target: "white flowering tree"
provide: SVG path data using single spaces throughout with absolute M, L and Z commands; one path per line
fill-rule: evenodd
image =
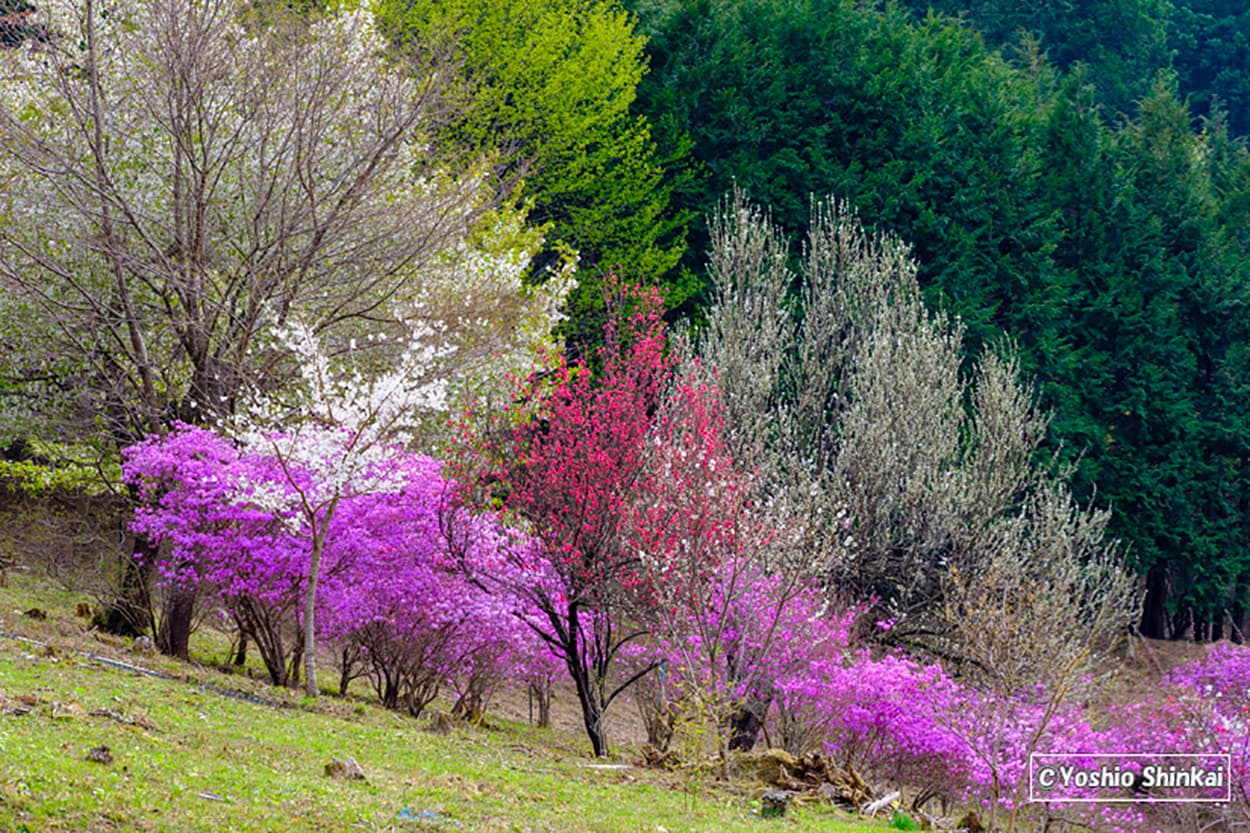
M 296 313 L 317 334 L 338 333 L 364 319 L 374 329 L 400 326 L 392 303 L 401 299 L 408 315 L 422 302 L 433 320 L 450 317 L 439 305 L 474 290 L 467 273 L 492 268 L 482 258 L 525 259 L 537 240 L 499 206 L 485 175 L 488 160 L 466 161 L 431 137 L 444 116 L 440 67 L 387 53 L 367 6 L 305 18 L 285 12 L 283 4 L 251 4 L 228 0 L 52 0 L 37 9 L 50 36 L 0 53 L 0 280 L 51 314 L 59 346 L 84 360 L 89 378 L 117 431 L 131 436 L 158 428 L 165 415 L 229 414 L 242 390 L 267 379 L 273 363 L 256 351 L 258 337 Z M 467 319 L 516 313 L 517 307 L 483 291 Z
M 17 300 L 3 310 L 34 309 L 47 337 L 25 342 L 41 355 L 8 355 L 2 363 L 12 383 L 68 387 L 78 392 L 79 431 L 102 421 L 114 447 L 163 429 L 173 418 L 204 424 L 234 415 L 249 390 L 277 397 L 307 359 L 273 331 L 307 337 L 356 384 L 385 384 L 405 361 L 387 345 L 403 344 L 411 360 L 448 379 L 446 396 L 467 385 L 488 386 L 549 332 L 567 285 L 563 278 L 531 291 L 520 280 L 541 238 L 518 211 L 500 203 L 488 173 L 496 160 L 470 158 L 434 138 L 450 107 L 442 93 L 447 73 L 435 58 L 396 54 L 378 34 L 368 2 L 337 4 L 335 12 L 295 14 L 285 4 L 211 0 L 50 0 L 40 3 L 34 21 L 46 35 L 0 51 L 0 287 Z M 305 413 L 309 425 L 351 426 L 361 413 Z M 170 653 L 185 653 L 185 632 L 161 638 Z M 394 408 L 406 407 L 400 390 L 383 397 Z M 65 368 L 73 375 L 48 381 L 48 367 Z M 387 425 L 389 419 L 370 411 L 366 424 Z M 419 389 L 432 398 L 438 388 L 427 379 Z
M 340 372 L 333 368 L 322 344 L 306 325 L 295 321 L 274 335 L 300 360 L 301 383 L 292 387 L 298 402 L 269 397 L 254 402 L 233 422 L 239 444 L 276 462 L 279 479 L 235 484 L 239 500 L 274 512 L 274 516 L 297 519 L 292 530 L 306 539 L 310 554 L 304 592 L 303 617 L 303 652 L 306 692 L 311 698 L 318 695 L 316 652 L 316 598 L 323 554 L 340 501 L 361 494 L 401 491 L 404 484 L 399 466 L 404 458 L 397 446 L 411 437 L 412 428 L 423 416 L 446 406 L 447 388 L 444 378 L 432 378 L 431 366 L 452 350 L 412 342 L 390 368 L 372 378 Z
M 702 349 L 717 370 L 730 438 L 739 456 L 758 461 L 761 479 L 796 516 L 806 520 L 797 561 L 828 553 L 826 584 L 855 599 L 873 599 L 890 624 L 881 641 L 944 660 L 997 704 L 1028 695 L 1040 702 L 1042 718 L 1028 744 L 1038 744 L 1047 725 L 1111 665 L 1100 660 L 1126 630 L 1138 605 L 1133 580 L 1116 542 L 1104 537 L 1109 513 L 1080 506 L 1067 487 L 1064 469 L 1049 465 L 1042 448 L 1048 423 L 1008 344 L 987 348 L 966 371 L 960 322 L 926 309 L 917 280 L 917 266 L 901 240 L 866 230 L 849 207 L 833 201 L 815 201 L 802 271 L 792 272 L 786 240 L 767 215 L 735 191 L 713 220 L 710 270 L 716 292 Z M 1005 710 L 994 721 L 974 720 L 983 744 L 999 750 L 1014 727 Z
M 405 485 L 401 447 L 430 443 L 430 421 L 443 422 L 452 404 L 463 397 L 489 396 L 508 385 L 508 376 L 534 367 L 541 357 L 553 355 L 550 334 L 561 301 L 571 287 L 568 270 L 549 281 L 543 292 L 522 296 L 521 282 L 529 267 L 528 257 L 494 257 L 468 253 L 460 273 L 467 287 L 440 305 L 449 318 L 430 321 L 425 300 L 414 302 L 402 341 L 392 344 L 384 333 L 365 335 L 366 347 L 349 340 L 347 361 L 335 361 L 329 349 L 307 324 L 295 319 L 274 333 L 276 344 L 299 365 L 299 380 L 278 390 L 251 397 L 229 425 L 240 443 L 278 461 L 284 487 L 278 490 L 257 488 L 260 484 L 239 483 L 240 497 L 276 511 L 276 516 L 297 516 L 310 553 L 303 609 L 305 688 L 309 697 L 317 697 L 316 598 L 322 557 L 338 506 L 345 497 L 374 493 L 399 493 Z M 505 319 L 481 312 L 478 296 L 503 301 L 513 297 L 514 307 Z

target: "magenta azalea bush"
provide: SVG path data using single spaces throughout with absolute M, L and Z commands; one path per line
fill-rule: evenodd
M 494 518 L 452 511 L 450 484 L 443 478 L 441 462 L 395 449 L 389 464 L 394 490 L 344 495 L 334 515 L 323 560 L 318 610 L 322 642 L 339 656 L 344 690 L 352 678 L 367 675 L 384 704 L 418 714 L 446 686 L 457 692 L 460 709 L 474 714 L 504 681 L 552 675 L 552 659 L 527 625 L 531 614 L 516 597 L 490 593 L 461 568 L 467 560 L 500 568 L 512 562 L 497 556 L 502 549 L 517 546 L 517 537 L 502 530 Z M 125 450 L 124 475 L 141 498 L 132 527 L 161 546 L 153 568 L 162 583 L 190 588 L 223 608 L 257 647 L 274 684 L 295 684 L 302 642 L 300 608 L 309 568 L 309 539 L 288 493 L 304 474 L 265 454 L 240 451 L 228 440 L 206 429 L 182 425 L 165 437 L 150 439 Z
M 1231 767 L 1231 801 L 1191 811 L 1210 831 L 1250 824 L 1250 649 L 1223 644 L 1168 674 L 1156 692 L 1141 701 L 1093 710 L 1084 691 L 989 691 L 900 652 L 881 653 L 860 635 L 863 608 L 832 607 L 819 583 L 788 580 L 759 557 L 777 539 L 738 520 L 722 522 L 702 513 L 720 504 L 746 512 L 718 443 L 709 441 L 705 470 L 684 474 L 707 495 L 710 482 L 726 497 L 685 507 L 680 536 L 663 536 L 663 524 L 636 522 L 631 542 L 666 554 L 619 569 L 636 614 L 622 637 L 623 620 L 606 619 L 606 581 L 580 587 L 570 580 L 568 551 L 510 528 L 499 513 L 469 511 L 440 461 L 395 448 L 375 462 L 387 470 L 368 490 L 344 489 L 327 526 L 316 609 L 321 649 L 337 657 L 344 693 L 353 679 L 366 679 L 384 705 L 418 715 L 440 694 L 449 694 L 456 714 L 476 719 L 502 686 L 519 685 L 549 693 L 555 680 L 574 666 L 559 629 L 576 620 L 586 635 L 608 634 L 612 665 L 591 666 L 606 687 L 643 679 L 638 698 L 653 704 L 652 717 L 671 720 L 684 697 L 712 710 L 729 743 L 754 744 L 757 732 L 797 753 L 818 751 L 883 783 L 986 808 L 991 819 L 1125 832 L 1169 829 L 1179 811 L 1126 789 L 1127 804 L 1088 804 L 1078 790 L 1063 800 L 1029 801 L 1030 755 L 1059 753 L 1087 768 L 1103 760 L 1132 771 L 1131 753 L 1226 755 Z M 219 607 L 257 649 L 274 684 L 296 684 L 302 643 L 302 602 L 310 568 L 309 512 L 297 502 L 317 474 L 199 427 L 182 425 L 125 450 L 123 474 L 139 499 L 132 528 L 158 545 L 148 566 L 163 585 L 194 590 L 200 599 Z M 683 506 L 684 494 L 673 482 L 656 490 L 650 507 Z M 687 541 L 702 528 L 715 538 L 703 548 Z M 557 489 L 556 466 L 543 489 Z

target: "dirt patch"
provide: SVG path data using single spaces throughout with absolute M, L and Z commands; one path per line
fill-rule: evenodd
M 640 715 L 634 702 L 624 694 L 612 704 L 605 718 L 610 746 L 615 752 L 624 752 L 628 749 L 641 746 L 646 740 L 646 732 Z M 572 681 L 564 680 L 555 685 L 551 706 L 551 727 L 561 733 L 567 733 L 585 739 L 585 730 L 580 707 Z M 488 719 L 492 713 L 508 719 L 526 723 L 530 720 L 529 699 L 525 688 L 519 687 L 502 690 L 495 698 L 488 712 Z M 586 740 L 586 752 L 590 753 L 589 741 Z M 534 707 L 535 720 L 537 716 L 537 703 Z
M 1159 692 L 1159 684 L 1173 670 L 1188 663 L 1202 659 L 1217 643 L 1197 643 L 1186 641 L 1160 640 L 1134 637 L 1130 646 L 1123 649 L 1118 653 L 1114 679 L 1097 700 L 1100 706 L 1120 706 L 1144 702 Z

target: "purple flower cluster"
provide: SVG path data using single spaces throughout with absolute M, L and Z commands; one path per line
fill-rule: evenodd
M 549 674 L 553 661 L 525 623 L 529 615 L 516 598 L 489 592 L 471 579 L 461 565 L 470 561 L 503 570 L 515 562 L 498 556 L 502 550 L 525 545 L 491 518 L 455 511 L 440 461 L 395 449 L 389 464 L 393 489 L 344 494 L 331 521 L 323 559 L 317 614 L 323 639 L 342 659 L 345 677 L 368 675 L 385 704 L 418 713 L 445 685 L 479 694 L 504 680 L 525 678 L 532 663 L 538 676 Z M 292 683 L 299 662 L 300 603 L 308 579 L 310 544 L 305 515 L 296 506 L 300 481 L 312 476 L 264 453 L 249 453 L 209 430 L 181 425 L 166 437 L 150 439 L 125 450 L 124 473 L 141 497 L 133 528 L 160 545 L 155 570 L 165 584 L 192 587 L 224 608 L 259 649 L 275 684 Z
M 708 523 L 720 558 L 710 558 L 687 540 L 635 540 L 667 555 L 622 581 L 635 594 L 639 639 L 622 643 L 618 660 L 632 668 L 663 668 L 663 697 L 676 701 L 694 692 L 729 715 L 744 703 L 765 704 L 761 723 L 772 739 L 797 751 L 819 750 L 874 777 L 1024 818 L 1063 818 L 1099 829 L 1126 831 L 1166 827 L 1165 808 L 1072 802 L 1027 803 L 1030 755 L 1060 752 L 1087 769 L 1109 755 L 1176 753 L 1229 755 L 1233 801 L 1208 811 L 1244 819 L 1250 804 L 1250 649 L 1223 644 L 1169 674 L 1153 694 L 1137 702 L 1094 709 L 1084 691 L 994 691 L 951 676 L 940 665 L 870 649 L 856 634 L 860 609 L 833 609 L 818 584 L 791 581 L 749 559 L 752 530 Z M 441 691 L 452 690 L 463 713 L 476 714 L 496 687 L 512 683 L 548 687 L 569 662 L 551 636 L 555 627 L 572 619 L 568 550 L 507 529 L 497 514 L 470 512 L 461 505 L 440 461 L 394 448 L 388 459 L 387 488 L 343 492 L 325 539 L 317 612 L 324 646 L 339 655 L 344 681 L 366 676 L 385 705 L 418 714 Z M 310 548 L 307 507 L 297 505 L 315 473 L 200 428 L 179 426 L 169 434 L 126 449 L 124 473 L 140 500 L 133 528 L 160 545 L 152 568 L 165 584 L 194 588 L 220 606 L 258 648 L 275 683 L 291 684 L 299 666 L 301 598 L 308 579 Z M 584 597 L 575 597 L 589 633 L 597 632 L 599 611 Z

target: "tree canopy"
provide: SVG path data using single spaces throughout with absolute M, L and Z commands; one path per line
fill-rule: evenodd
M 1108 116 L 1095 66 L 1074 64 L 1068 73 L 1047 59 L 1046 44 L 1026 39 L 1014 52 L 993 50 L 968 23 L 934 14 L 917 21 L 896 7 L 827 0 L 781 4 L 758 0 L 638 4 L 641 30 L 650 37 L 653 69 L 640 88 L 640 108 L 661 131 L 661 144 L 691 146 L 691 179 L 675 193 L 676 206 L 707 216 L 735 182 L 767 205 L 787 234 L 795 235 L 805 222 L 809 194 L 846 198 L 870 227 L 896 234 L 914 247 L 926 298 L 963 321 L 973 357 L 1008 334 L 1019 346 L 1022 371 L 1036 378 L 1043 406 L 1053 411 L 1047 447 L 1075 466 L 1078 497 L 1112 509 L 1111 533 L 1124 540 L 1143 571 L 1158 568 L 1175 595 L 1168 604 L 1182 618 L 1233 615 L 1235 575 L 1245 568 L 1250 537 L 1244 519 L 1247 450 L 1244 313 L 1249 265 L 1245 243 L 1245 148 L 1218 119 L 1199 132 L 1171 74 L 1160 74 L 1144 89 L 1127 122 Z M 1146 621 L 1151 634 L 1165 632 L 1159 613 Z M 691 240 L 702 244 L 706 227 L 695 225 Z
M 643 38 L 617 0 L 503 0 L 386 0 L 379 10 L 393 39 L 451 53 L 464 80 L 462 105 L 444 134 L 460 144 L 479 149 L 503 148 L 510 153 L 507 173 L 524 178 L 524 193 L 532 202 L 532 220 L 549 226 L 548 250 L 571 246 L 580 257 L 580 285 L 571 307 L 570 342 L 597 337 L 602 320 L 602 296 L 597 277 L 610 270 L 627 279 L 659 282 L 671 306 L 684 302 L 687 292 L 673 268 L 683 251 L 685 216 L 667 211 L 671 186 L 662 166 L 665 153 L 657 148 L 648 119 L 632 110 L 638 84 L 648 70 Z

